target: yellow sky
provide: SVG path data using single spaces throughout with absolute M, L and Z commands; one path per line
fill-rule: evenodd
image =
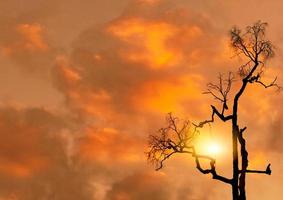
M 276 57 L 267 63 L 266 80 L 270 80 L 274 75 L 278 77 L 278 81 L 283 85 L 282 51 L 283 43 L 283 23 L 281 19 L 283 6 L 280 0 L 201 1 L 195 0 L 89 0 L 82 1 L 52 0 L 0 1 L 0 137 L 0 200 L 76 199 L 85 200 L 221 200 L 230 198 L 230 188 L 213 180 L 208 176 L 198 173 L 191 158 L 183 156 L 176 157 L 166 163 L 166 167 L 159 172 L 155 172 L 152 166 L 148 165 L 144 154 L 148 135 L 164 125 L 166 113 L 172 112 L 176 115 L 196 122 L 208 118 L 211 104 L 218 105 L 213 99 L 202 94 L 208 82 L 216 81 L 218 72 L 236 71 L 241 63 L 229 47 L 229 30 L 235 25 L 242 28 L 258 20 L 269 22 L 267 35 L 276 47 Z M 282 153 L 283 125 L 282 94 L 256 87 L 249 87 L 240 104 L 240 123 L 248 127 L 247 135 L 250 165 L 263 170 L 270 161 L 273 171 L 272 176 L 252 175 L 248 176 L 247 189 L 249 199 L 264 200 L 268 199 L 277 200 L 282 199 L 283 170 Z M 217 144 L 221 145 L 217 166 L 226 176 L 231 176 L 230 127 L 217 122 L 211 129 L 203 131 L 207 140 L 217 140 Z

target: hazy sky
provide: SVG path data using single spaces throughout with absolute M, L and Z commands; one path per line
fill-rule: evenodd
M 148 135 L 164 125 L 166 113 L 172 112 L 176 115 L 196 122 L 208 118 L 210 111 L 210 104 L 217 104 L 211 97 L 203 95 L 207 82 L 215 81 L 219 72 L 237 71 L 242 62 L 233 53 L 229 46 L 229 30 L 235 25 L 242 28 L 259 20 L 269 22 L 267 35 L 276 47 L 276 57 L 267 64 L 265 80 L 270 80 L 276 75 L 283 86 L 283 41 L 282 0 L 239 0 L 235 1 L 219 0 L 85 0 L 8 0 L 0 2 L 0 193 L 0 200 L 201 200 L 217 200 L 230 199 L 231 193 L 229 186 L 211 179 L 210 175 L 203 175 L 198 172 L 190 156 L 178 156 L 167 162 L 165 168 L 157 172 L 147 163 L 145 155 Z M 248 199 L 264 200 L 268 199 L 277 200 L 282 199 L 283 171 L 282 153 L 283 149 L 283 121 L 282 93 L 278 94 L 274 89 L 265 89 L 251 85 L 241 100 L 240 113 L 240 123 L 248 128 L 246 134 L 248 145 L 250 166 L 264 170 L 268 162 L 272 163 L 273 176 L 261 175 L 248 175 L 247 180 Z M 218 122 L 210 128 L 203 131 L 211 140 L 217 140 L 222 146 L 222 150 L 217 159 L 217 166 L 226 176 L 231 176 L 231 128 Z M 233 92 L 238 88 L 236 83 Z

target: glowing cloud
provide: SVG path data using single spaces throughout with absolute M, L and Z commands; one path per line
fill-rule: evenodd
M 18 34 L 18 38 L 14 41 L 7 44 L 2 47 L 2 53 L 5 55 L 9 55 L 16 52 L 25 50 L 32 51 L 37 51 L 44 52 L 48 50 L 49 48 L 48 44 L 45 41 L 43 35 L 44 28 L 41 25 L 37 24 L 18 24 L 15 29 Z
M 124 49 L 120 52 L 122 57 L 131 61 L 136 62 L 143 62 L 148 63 L 150 67 L 154 68 L 158 68 L 166 66 L 171 66 L 177 64 L 181 60 L 183 56 L 181 51 L 174 48 L 174 41 L 182 31 L 184 36 L 190 40 L 201 33 L 200 29 L 197 27 L 178 27 L 173 24 L 168 23 L 163 21 L 150 21 L 137 18 L 132 19 L 125 19 L 114 23 L 108 27 L 108 31 L 112 34 L 120 39 L 130 45 L 128 49 Z
M 152 111 L 165 113 L 170 112 L 173 110 L 176 112 L 181 112 L 182 108 L 182 103 L 186 100 L 195 100 L 200 98 L 201 94 L 201 90 L 195 80 L 198 79 L 198 80 L 202 77 L 186 76 L 181 76 L 175 79 L 172 79 L 156 81 L 150 81 L 145 83 L 139 88 L 137 88 L 137 92 L 132 98 L 136 108 L 146 109 L 152 112 Z

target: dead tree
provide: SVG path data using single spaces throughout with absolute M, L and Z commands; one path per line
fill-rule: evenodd
M 246 174 L 251 173 L 257 173 L 271 175 L 271 169 L 269 163 L 265 170 L 256 170 L 248 168 L 248 153 L 244 136 L 247 127 L 238 125 L 238 110 L 239 100 L 246 90 L 248 85 L 258 84 L 266 88 L 274 87 L 278 89 L 281 89 L 276 82 L 277 76 L 270 84 L 265 84 L 262 80 L 266 66 L 266 61 L 274 56 L 274 48 L 272 44 L 265 36 L 267 24 L 259 21 L 248 27 L 242 32 L 239 28 L 233 28 L 230 32 L 231 46 L 235 51 L 235 55 L 239 56 L 244 60 L 244 64 L 240 66 L 237 74 L 241 82 L 241 85 L 232 96 L 231 109 L 228 105 L 228 96 L 230 93 L 232 84 L 236 81 L 234 73 L 230 72 L 226 78 L 221 73 L 218 78 L 219 80 L 218 84 L 209 83 L 204 94 L 208 94 L 212 96 L 221 103 L 221 110 L 211 104 L 211 115 L 210 119 L 200 122 L 196 124 L 189 121 L 182 122 L 177 118 L 169 114 L 167 118 L 167 127 L 159 129 L 158 134 L 149 136 L 149 150 L 147 154 L 148 161 L 154 164 L 157 170 L 161 169 L 165 161 L 175 154 L 180 153 L 190 154 L 194 158 L 197 169 L 204 174 L 211 174 L 212 178 L 231 185 L 233 200 L 246 200 L 246 194 L 245 188 L 246 180 Z M 194 144 L 194 139 L 199 133 L 201 128 L 214 122 L 215 117 L 219 118 L 222 122 L 231 124 L 233 161 L 232 177 L 228 178 L 219 174 L 216 169 L 216 160 L 208 155 L 197 154 Z M 207 160 L 210 164 L 210 168 L 202 168 L 200 160 Z

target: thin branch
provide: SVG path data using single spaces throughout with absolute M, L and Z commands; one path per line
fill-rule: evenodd
M 260 79 L 261 77 L 261 73 L 258 73 L 257 75 L 250 77 L 247 81 L 250 83 L 257 83 L 261 85 L 265 88 L 276 87 L 278 91 L 281 91 L 282 87 L 276 83 L 277 79 L 277 76 L 275 77 L 273 81 L 268 84 L 263 83 Z
M 179 151 L 174 151 L 164 157 L 161 161 L 160 159 L 160 166 L 155 169 L 157 171 L 161 169 L 162 167 L 163 169 L 163 163 L 168 159 L 174 154 L 178 152 Z
M 268 164 L 267 168 L 266 166 L 266 170 L 249 170 L 249 169 L 242 171 L 244 170 L 239 171 L 242 173 L 244 172 L 249 173 L 261 173 L 269 175 L 271 175 L 271 171 L 272 173 L 271 168 L 271 164 Z
M 224 111 L 228 109 L 227 100 L 228 102 L 228 94 L 230 91 L 232 84 L 234 81 L 234 76 L 232 72 L 229 72 L 229 73 L 226 79 L 225 78 L 224 79 L 222 74 L 219 74 L 218 81 L 219 79 L 219 83 L 218 84 L 208 83 L 207 86 L 207 91 L 203 92 L 203 94 L 209 94 L 213 96 L 214 98 L 222 103 L 222 113 L 223 115 Z
M 257 79 L 255 82 L 260 84 L 261 85 L 265 87 L 263 88 L 275 87 L 279 90 L 277 91 L 281 91 L 282 87 L 280 86 L 276 83 L 277 79 L 277 77 L 275 77 L 275 78 L 272 82 L 267 85 L 261 81 Z

